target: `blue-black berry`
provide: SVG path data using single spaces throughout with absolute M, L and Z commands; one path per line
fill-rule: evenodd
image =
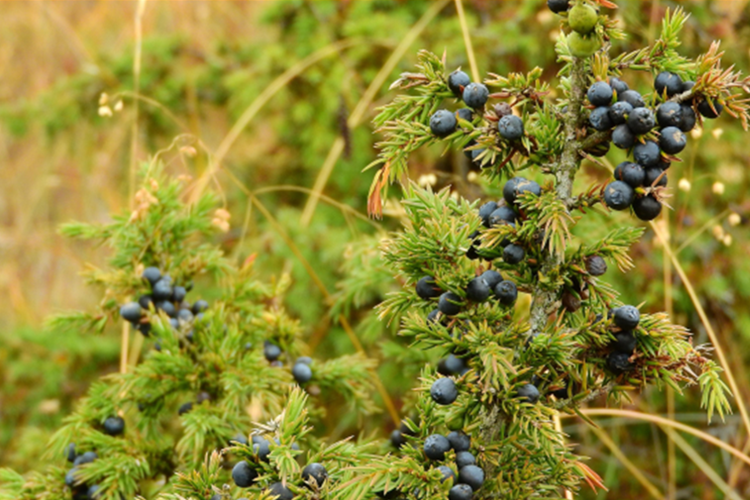
M 459 375 L 463 373 L 467 368 L 466 363 L 462 358 L 458 357 L 454 354 L 449 354 L 446 358 L 442 359 L 438 364 L 438 373 L 447 376 L 455 375 Z
M 197 315 L 202 312 L 203 312 L 208 309 L 209 305 L 207 301 L 200 299 L 202 300 L 198 300 L 193 304 L 192 311 L 195 315 Z
M 618 97 L 623 93 L 630 89 L 627 83 L 616 77 L 610 77 L 609 84 L 613 91 L 617 93 Z
M 78 469 L 74 467 L 67 472 L 65 476 L 65 482 L 66 486 L 71 487 L 71 488 L 75 486 L 78 481 L 77 480 L 77 475 L 79 471 Z
M 452 292 L 446 292 L 442 294 L 441 293 L 438 304 L 438 309 L 444 314 L 448 316 L 454 316 L 458 314 L 461 310 L 462 301 L 461 297 Z
M 427 299 L 436 297 L 440 296 L 443 292 L 437 285 L 433 277 L 425 276 L 419 280 L 416 285 L 416 292 L 419 297 L 423 299 Z
M 526 399 L 528 403 L 532 404 L 536 404 L 538 402 L 540 395 L 538 388 L 534 385 L 529 383 L 522 386 L 518 389 L 518 395 Z
M 529 180 L 522 177 L 515 177 L 506 182 L 503 188 L 503 197 L 510 206 L 514 205 L 519 195 L 526 193 L 531 193 L 537 196 L 541 196 L 541 188 L 538 183 Z
M 466 434 L 462 432 L 458 431 L 452 431 L 446 436 L 451 445 L 452 449 L 456 452 L 468 451 L 470 449 L 471 441 L 470 437 Z
M 482 220 L 485 227 L 490 227 L 489 217 L 492 213 L 497 207 L 497 203 L 493 201 L 489 201 L 484 204 L 479 208 L 478 215 Z
M 723 105 L 718 102 L 718 100 L 707 97 L 699 103 L 697 107 L 699 113 L 704 117 L 710 119 L 714 119 L 718 117 L 721 113 L 723 109 Z
M 623 210 L 629 207 L 633 202 L 635 195 L 633 188 L 628 184 L 622 181 L 617 180 L 609 184 L 604 191 L 604 199 L 607 206 L 614 210 Z
M 183 415 L 190 412 L 193 408 L 193 403 L 191 402 L 186 402 L 179 407 L 178 411 L 178 415 L 182 416 Z
M 435 402 L 441 405 L 448 405 L 453 403 L 457 399 L 458 393 L 455 383 L 451 378 L 445 377 L 436 380 L 432 385 L 430 391 L 430 395 Z
M 514 210 L 508 206 L 504 205 L 499 206 L 490 214 L 489 219 L 490 227 L 500 225 L 506 222 L 515 222 L 517 216 Z
M 144 294 L 139 297 L 137 302 L 143 310 L 148 311 L 153 303 L 153 298 L 151 294 Z
M 620 374 L 633 369 L 634 365 L 629 360 L 629 355 L 624 353 L 614 351 L 610 354 L 607 359 L 607 365 L 610 370 L 616 374 Z
M 636 345 L 636 339 L 635 335 L 633 331 L 627 330 L 615 334 L 615 341 L 611 343 L 611 345 L 615 351 L 627 354 L 628 356 L 632 355 L 635 349 Z
M 182 286 L 174 286 L 173 289 L 173 293 L 171 299 L 171 301 L 179 304 L 183 302 L 187 295 L 187 290 Z
M 506 306 L 514 304 L 517 298 L 518 292 L 515 283 L 511 281 L 506 280 L 501 282 L 496 286 L 494 291 L 496 297 L 501 304 Z
M 687 140 L 685 135 L 677 126 L 671 126 L 664 128 L 660 131 L 659 146 L 665 153 L 672 155 L 680 153 L 685 148 Z
M 601 81 L 597 81 L 588 88 L 587 93 L 587 97 L 591 104 L 597 107 L 606 106 L 610 105 L 613 95 L 613 89 L 607 82 Z
M 634 108 L 645 107 L 645 102 L 640 93 L 634 90 L 627 90 L 621 93 L 618 93 L 618 101 L 622 101 L 627 102 Z
M 598 131 L 606 131 L 612 128 L 614 124 L 611 119 L 609 113 L 610 108 L 608 107 L 601 106 L 594 109 L 591 113 L 589 117 L 589 122 L 594 129 Z
M 657 167 L 646 168 L 646 174 L 645 178 L 644 185 L 648 187 L 663 186 L 661 187 L 668 185 L 668 180 L 667 175 L 662 169 L 657 166 Z
M 547 0 L 547 5 L 550 10 L 555 13 L 559 14 L 568 10 L 570 6 L 569 4 L 569 0 Z
M 143 270 L 142 278 L 146 279 L 150 284 L 152 286 L 161 279 L 161 273 L 159 269 L 155 267 L 148 267 Z
M 322 486 L 328 477 L 328 473 L 325 467 L 319 463 L 315 462 L 307 465 L 302 471 L 302 478 L 306 483 L 313 479 L 318 487 Z
M 644 167 L 652 167 L 657 165 L 661 158 L 659 145 L 655 142 L 651 140 L 648 140 L 642 143 L 638 143 L 633 149 L 633 155 L 636 162 Z
M 162 311 L 166 314 L 171 318 L 175 318 L 177 314 L 177 311 L 173 303 L 167 300 L 163 300 L 156 303 L 156 309 Z
M 697 121 L 697 117 L 692 107 L 685 103 L 681 103 L 681 119 L 679 124 L 679 128 L 684 132 L 689 132 L 694 128 Z
M 105 433 L 111 436 L 117 436 L 123 433 L 125 428 L 125 422 L 121 417 L 117 416 L 112 416 L 107 418 L 104 422 L 103 427 Z
M 89 486 L 86 492 L 87 498 L 87 500 L 95 500 L 99 498 L 100 498 L 100 492 L 99 494 L 100 486 L 101 485 L 95 484 L 90 486 Z
M 492 290 L 496 289 L 495 288 L 503 279 L 502 275 L 498 272 L 494 270 L 490 269 L 482 273 L 480 277 L 484 279 Z
M 481 488 L 481 487 L 484 482 L 484 471 L 479 467 L 475 465 L 468 465 L 459 469 L 459 477 L 458 479 L 459 483 L 467 484 L 475 491 Z
M 605 259 L 598 255 L 592 255 L 586 259 L 585 264 L 587 272 L 592 276 L 600 276 L 606 273 L 607 269 L 607 265 Z
M 452 112 L 442 109 L 435 112 L 430 119 L 430 131 L 436 136 L 442 138 L 449 136 L 456 130 L 457 124 L 456 116 Z
M 510 264 L 515 264 L 519 263 L 523 260 L 525 256 L 525 252 L 524 248 L 518 245 L 514 244 L 506 245 L 503 251 L 503 262 Z
M 268 489 L 271 497 L 280 500 L 293 500 L 294 496 L 293 492 L 286 486 L 282 482 L 277 482 L 270 485 Z
M 455 484 L 449 491 L 448 500 L 472 500 L 473 496 L 473 490 L 469 485 L 465 484 Z M 548 4 L 551 0 L 548 0 Z
M 443 465 L 444 466 L 439 466 L 438 469 L 441 473 L 442 474 L 441 483 L 445 481 L 451 479 L 454 483 L 455 481 L 455 474 L 451 468 L 447 466 Z
M 442 460 L 445 458 L 445 454 L 450 450 L 450 444 L 448 440 L 444 435 L 434 434 L 426 437 L 423 449 L 425 454 L 429 459 L 436 460 Z
M 676 102 L 669 101 L 660 105 L 657 110 L 657 121 L 660 127 L 675 126 L 679 126 L 682 118 L 682 105 Z
M 459 469 L 467 465 L 476 465 L 476 460 L 474 456 L 471 452 L 467 451 L 461 451 L 456 453 L 456 464 Z
M 305 384 L 311 380 L 313 375 L 311 367 L 308 364 L 296 362 L 292 369 L 292 374 L 294 378 L 298 384 Z
M 456 96 L 460 98 L 462 96 L 464 88 L 472 82 L 468 74 L 460 70 L 455 70 L 449 75 L 448 80 L 448 85 L 450 89 Z
M 390 436 L 390 440 L 393 446 L 399 449 L 406 443 L 406 439 L 399 429 L 394 429 Z
M 613 310 L 612 313 L 614 323 L 620 328 L 624 330 L 631 330 L 637 327 L 640 321 L 640 314 L 637 308 L 631 305 L 624 305 Z
M 89 451 L 77 456 L 73 463 L 75 467 L 76 466 L 92 462 L 98 458 L 98 456 L 94 451 Z
M 681 92 L 683 83 L 681 78 L 676 74 L 669 72 L 661 72 L 656 77 L 654 81 L 654 87 L 659 96 L 663 96 L 666 91 L 667 97 L 671 97 Z
M 153 285 L 152 290 L 152 295 L 155 301 L 166 301 L 171 299 L 173 292 L 171 281 L 163 278 L 157 282 Z
M 623 149 L 628 149 L 634 146 L 635 140 L 635 136 L 629 128 L 626 123 L 624 123 L 615 127 L 612 133 L 612 141 L 618 148 Z
M 628 117 L 627 124 L 629 129 L 636 135 L 641 135 L 645 134 L 654 128 L 656 124 L 656 121 L 653 112 L 649 109 L 645 107 L 635 107 Z
M 474 113 L 472 109 L 468 108 L 461 108 L 456 112 L 457 118 L 467 121 L 471 122 L 473 119 Z
M 282 352 L 281 348 L 277 345 L 269 341 L 264 341 L 264 354 L 265 358 L 269 361 L 275 361 L 281 356 Z
M 427 319 L 428 324 L 434 323 L 438 321 L 438 317 L 441 311 L 437 308 L 428 313 L 426 320 Z
M 177 313 L 177 317 L 178 321 L 181 321 L 187 323 L 191 322 L 194 318 L 194 316 L 192 312 L 188 309 L 183 309 L 181 308 Z
M 467 299 L 473 302 L 483 302 L 488 299 L 491 291 L 490 287 L 484 279 L 479 277 L 470 280 L 466 288 L 466 295 Z
M 608 114 L 610 121 L 613 126 L 621 125 L 626 123 L 628 114 L 633 110 L 633 106 L 629 103 L 624 101 L 618 101 L 610 106 L 608 109 Z
M 258 456 L 260 460 L 267 462 L 269 461 L 270 449 L 270 442 L 266 439 L 261 436 L 253 435 L 251 439 L 253 452 Z
M 74 443 L 70 443 L 65 449 L 65 455 L 68 462 L 74 462 L 77 456 L 76 452 L 76 448 Z
M 640 220 L 647 221 L 655 219 L 660 213 L 662 209 L 662 204 L 651 194 L 635 199 L 632 204 L 632 207 L 635 214 Z
M 120 316 L 125 320 L 131 323 L 135 323 L 139 322 L 142 313 L 142 309 L 138 302 L 131 302 L 121 306 L 120 311 Z
M 464 103 L 468 106 L 474 109 L 478 109 L 483 108 L 487 101 L 489 96 L 489 90 L 484 84 L 473 82 L 465 86 L 462 96 Z
M 503 117 L 498 121 L 498 130 L 502 138 L 512 141 L 520 139 L 524 134 L 524 125 L 522 119 L 517 116 L 511 114 Z
M 634 188 L 642 186 L 645 179 L 645 170 L 640 164 L 626 161 L 618 165 L 615 171 L 615 178 L 626 183 Z

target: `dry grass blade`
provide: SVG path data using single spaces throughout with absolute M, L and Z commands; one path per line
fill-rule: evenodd
M 293 65 L 278 77 L 259 95 L 254 100 L 243 113 L 220 144 L 212 158 L 208 169 L 196 181 L 191 194 L 191 202 L 199 199 L 201 195 L 219 169 L 224 158 L 233 144 L 259 111 L 274 95 L 307 69 L 321 60 L 331 56 L 364 41 L 360 40 L 346 39 L 331 44 L 320 49 L 309 56 Z
M 654 484 L 650 482 L 643 472 L 634 464 L 627 457 L 619 448 L 616 444 L 606 432 L 599 428 L 591 428 L 591 430 L 610 451 L 625 467 L 633 476 L 646 490 L 654 498 L 658 500 L 664 500 L 664 496 Z
M 684 284 L 686 290 L 715 349 L 720 365 L 725 371 L 728 383 L 734 397 L 739 410 L 747 433 L 750 435 L 750 416 L 746 407 L 744 399 L 727 360 L 718 338 L 709 321 L 706 313 L 695 291 L 689 278 L 684 271 L 679 261 L 675 255 L 672 249 L 668 239 L 658 224 L 651 222 L 650 225 L 659 239 L 673 266 Z
M 703 458 L 698 451 L 693 448 L 690 444 L 675 431 L 667 427 L 662 426 L 661 428 L 669 438 L 671 442 L 674 442 L 701 470 L 716 486 L 720 490 L 726 495 L 726 498 L 733 500 L 743 500 L 741 496 L 728 484 L 720 476 Z
M 714 445 L 726 451 L 735 457 L 749 465 L 750 465 L 750 457 L 738 449 L 703 431 L 669 419 L 655 415 L 629 410 L 607 409 L 580 409 L 581 413 L 589 417 L 604 416 L 609 416 L 629 418 L 651 422 L 688 433 Z M 568 415 L 562 414 L 561 418 L 571 417 L 574 415 Z
M 366 112 L 388 77 L 409 48 L 416 39 L 448 2 L 448 0 L 442 0 L 432 5 L 402 39 L 399 44 L 379 71 L 358 102 L 347 121 L 347 125 L 350 130 L 358 126 L 364 117 Z M 315 211 L 319 197 L 326 185 L 334 168 L 344 149 L 345 143 L 344 138 L 338 137 L 332 146 L 312 188 L 314 195 L 309 198 L 304 208 L 301 218 L 302 227 L 308 227 Z
M 473 80 L 477 82 L 481 80 L 477 65 L 472 43 L 471 40 L 463 6 L 462 0 L 455 0 L 455 3 L 460 24 L 468 57 Z

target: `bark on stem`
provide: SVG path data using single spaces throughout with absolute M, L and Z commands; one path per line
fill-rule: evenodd
M 564 116 L 564 137 L 565 145 L 558 161 L 552 165 L 551 169 L 556 178 L 555 188 L 558 198 L 564 201 L 569 208 L 576 201 L 572 194 L 573 188 L 573 182 L 581 162 L 580 150 L 583 144 L 578 139 L 578 129 L 582 121 L 581 111 L 585 93 L 586 83 L 585 65 L 580 58 L 573 58 L 571 70 L 571 90 L 567 113 Z M 533 292 L 530 316 L 531 335 L 544 330 L 549 317 L 560 291 L 550 291 L 537 286 Z M 490 443 L 496 441 L 500 425 L 505 416 L 496 406 L 485 411 L 481 428 L 482 443 Z M 541 273 L 546 274 L 557 268 L 563 263 L 561 258 L 553 254 L 548 254 L 542 263 Z M 489 476 L 493 475 L 495 471 L 487 471 Z

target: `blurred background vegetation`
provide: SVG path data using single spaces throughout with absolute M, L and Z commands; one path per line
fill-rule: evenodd
M 90 308 L 101 292 L 87 288 L 78 274 L 87 262 L 103 263 L 107 250 L 61 239 L 55 228 L 67 220 L 101 221 L 129 206 L 132 165 L 159 151 L 172 173 L 200 177 L 208 167 L 206 152 L 226 154 L 210 185 L 220 192 L 234 218 L 222 241 L 227 253 L 241 260 L 254 254 L 260 277 L 271 280 L 288 271 L 295 282 L 285 304 L 308 327 L 310 350 L 336 355 L 360 349 L 380 362 L 379 374 L 398 409 L 429 354 L 412 352 L 370 310 L 398 281 L 384 270 L 378 258 L 377 242 L 400 224 L 397 189 L 393 189 L 383 222 L 364 217 L 371 174 L 361 170 L 376 157 L 371 119 L 377 107 L 394 96 L 386 89 L 400 72 L 412 70 L 418 48 L 446 54 L 448 67 L 469 66 L 455 2 L 417 0 L 281 1 L 262 2 L 147 2 L 140 17 L 137 2 L 3 2 L 0 22 L 0 196 L 0 460 L 0 465 L 26 470 L 37 465 L 49 435 L 94 378 L 116 370 L 120 352 L 119 330 L 96 337 L 44 328 L 44 318 L 57 311 Z M 673 209 L 659 221 L 725 348 L 745 401 L 750 401 L 750 274 L 748 136 L 728 116 L 710 123 L 690 141 L 682 163 L 669 170 Z M 601 420 L 603 435 L 565 419 L 565 428 L 610 488 L 610 493 L 584 493 L 583 498 L 646 498 L 649 483 L 665 497 L 709 499 L 725 497 L 710 474 L 714 473 L 750 497 L 750 469 L 738 470 L 728 454 L 689 436 L 671 439 L 657 427 L 626 419 Z M 507 73 L 541 66 L 552 79 L 558 70 L 553 49 L 559 22 L 541 0 L 520 2 L 463 1 L 479 72 Z M 719 38 L 729 63 L 746 73 L 750 65 L 750 9 L 747 1 L 619 1 L 617 15 L 631 37 L 615 44 L 614 51 L 632 50 L 653 41 L 665 10 L 680 4 L 692 15 L 683 34 L 684 52 L 694 57 Z M 666 310 L 695 333 L 697 344 L 708 338 L 681 280 L 666 260 L 652 230 L 633 251 L 638 270 L 625 276 L 613 268 L 606 276 L 630 303 L 643 302 L 646 311 Z M 448 185 L 471 200 L 488 192 L 461 154 L 432 150 L 411 159 L 412 178 L 439 188 Z M 674 418 L 741 448 L 745 438 L 738 414 L 708 426 L 695 390 L 674 398 Z M 633 409 L 671 416 L 666 394 L 649 390 L 633 400 Z M 579 187 L 608 179 L 606 170 L 586 163 Z M 387 435 L 393 425 L 386 411 L 365 425 L 365 431 Z M 647 75 L 625 74 L 632 87 L 647 89 Z M 345 419 L 335 427 L 340 435 L 353 432 L 355 422 Z M 631 225 L 635 219 L 612 213 L 607 220 Z M 341 328 L 341 318 L 354 326 L 354 339 Z M 619 450 L 632 461 L 625 466 L 611 449 Z M 622 154 L 613 150 L 607 158 L 615 164 Z M 102 93 L 109 95 L 103 111 L 99 107 Z

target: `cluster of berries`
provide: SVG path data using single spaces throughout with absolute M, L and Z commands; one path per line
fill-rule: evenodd
M 299 385 L 303 385 L 311 380 L 313 376 L 312 366 L 312 358 L 305 356 L 301 356 L 295 361 L 292 367 L 291 372 L 294 378 Z M 264 343 L 264 357 L 269 361 L 272 366 L 279 367 L 284 366 L 283 362 L 279 359 L 283 353 L 282 349 L 276 344 L 267 340 Z
M 78 454 L 74 443 L 70 443 L 66 448 L 65 454 L 67 459 L 74 466 L 66 473 L 65 480 L 65 485 L 72 489 L 73 496 L 73 500 L 92 500 L 99 497 L 98 493 L 100 486 L 96 484 L 90 486 L 83 483 L 78 483 L 77 478 L 79 470 L 79 466 L 92 462 L 98 458 L 97 452 L 92 451 L 88 451 L 81 454 Z
M 632 151 L 634 162 L 626 161 L 617 166 L 614 174 L 615 180 L 604 189 L 604 201 L 612 210 L 623 210 L 632 206 L 634 214 L 641 220 L 653 220 L 661 213 L 660 189 L 667 184 L 666 172 L 677 154 L 685 148 L 687 141 L 686 133 L 693 129 L 697 120 L 696 110 L 706 118 L 717 118 L 722 109 L 721 104 L 708 99 L 683 101 L 669 100 L 692 89 L 695 83 L 691 81 L 684 81 L 674 73 L 662 72 L 655 78 L 654 85 L 657 97 L 664 100 L 655 111 L 648 107 L 640 93 L 630 89 L 626 83 L 615 77 L 610 78 L 609 82 L 597 81 L 587 90 L 587 98 L 594 108 L 589 115 L 589 123 L 596 131 L 611 131 L 611 139 L 615 146 Z M 658 127 L 658 133 L 652 133 Z
M 147 267 L 141 276 L 150 284 L 151 292 L 140 296 L 137 302 L 130 302 L 120 307 L 120 317 L 133 324 L 135 328 L 145 336 L 149 335 L 151 331 L 151 324 L 145 312 L 151 310 L 155 312 L 162 311 L 170 318 L 170 323 L 173 328 L 179 329 L 182 324 L 191 324 L 195 318 L 201 319 L 203 313 L 209 306 L 205 300 L 198 300 L 192 305 L 185 300 L 188 292 L 192 289 L 192 283 L 185 286 L 173 285 L 170 275 L 163 275 L 157 267 Z
M 245 460 L 241 460 L 234 466 L 231 473 L 234 483 L 241 488 L 248 488 L 254 485 L 259 476 L 258 470 Z M 328 478 L 328 472 L 322 464 L 314 462 L 303 467 L 301 475 L 306 487 L 315 491 L 321 487 Z M 269 462 L 270 448 L 270 442 L 261 436 L 252 435 L 252 450 L 260 461 Z M 271 497 L 275 497 L 279 500 L 291 500 L 295 495 L 283 482 L 276 482 L 268 485 L 267 490 Z M 248 441 L 243 434 L 234 439 L 242 445 L 247 445 Z M 292 445 L 292 449 L 300 450 L 296 443 Z
M 459 119 L 471 122 L 474 117 L 474 112 L 482 112 L 490 96 L 488 88 L 482 83 L 472 82 L 467 74 L 459 69 L 449 75 L 447 83 L 450 90 L 469 107 L 459 109 L 455 113 L 445 109 L 438 110 L 430 117 L 430 129 L 433 135 L 440 138 L 448 137 L 458 129 Z M 507 141 L 516 141 L 524 137 L 524 124 L 521 118 L 512 114 L 512 108 L 506 103 L 501 103 L 493 107 L 494 112 L 497 117 L 497 129 L 500 136 Z M 464 152 L 469 159 L 474 160 L 482 153 L 483 149 L 472 149 Z M 473 146 L 475 142 L 470 142 L 467 147 Z
M 636 307 L 631 305 L 624 305 L 611 311 L 610 314 L 614 324 L 613 333 L 615 339 L 610 345 L 612 350 L 607 359 L 607 365 L 612 372 L 619 375 L 624 372 L 631 370 L 634 366 L 630 359 L 634 352 L 637 342 L 635 331 L 640 321 L 640 313 Z
M 442 481 L 452 480 L 453 485 L 449 491 L 449 500 L 471 500 L 475 491 L 482 487 L 485 477 L 484 472 L 476 463 L 475 456 L 469 451 L 471 444 L 470 437 L 462 432 L 452 431 L 446 436 L 435 434 L 429 436 L 424 440 L 423 451 L 426 457 L 431 460 L 442 461 L 446 459 L 446 454 L 452 449 L 455 453 L 455 465 L 458 472 L 458 477 L 452 468 L 443 464 L 438 467 L 443 476 Z
M 66 486 L 71 489 L 73 500 L 93 500 L 99 498 L 99 492 L 100 486 L 96 484 L 92 485 L 88 485 L 79 481 L 78 478 L 81 466 L 95 461 L 98 457 L 96 451 L 89 451 L 79 454 L 74 443 L 70 443 L 65 450 L 66 460 L 74 465 L 66 474 L 64 480 Z M 113 416 L 106 419 L 103 425 L 103 430 L 107 435 L 114 436 L 120 435 L 124 432 L 125 422 L 121 417 Z
M 451 480 L 453 484 L 449 493 L 449 500 L 471 500 L 474 492 L 480 488 L 484 481 L 484 471 L 477 465 L 475 456 L 470 452 L 471 442 L 470 437 L 461 431 L 452 431 L 446 436 L 435 434 L 431 435 L 426 438 L 423 445 L 423 451 L 426 457 L 431 460 L 442 461 L 446 459 L 446 454 L 452 449 L 455 453 L 455 464 L 458 475 L 447 465 L 441 465 L 437 467 L 443 475 L 442 481 Z M 393 431 L 391 435 L 391 442 L 395 447 L 400 448 L 407 443 L 406 437 L 415 435 L 403 421 L 400 428 Z M 387 494 L 379 494 L 384 498 L 390 498 L 392 491 Z

